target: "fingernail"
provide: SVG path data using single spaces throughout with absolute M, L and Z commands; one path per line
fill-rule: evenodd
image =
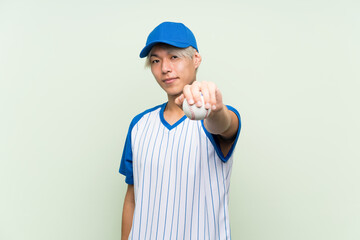
M 199 107 L 203 106 L 202 105 L 202 102 L 200 101 L 199 101 L 195 104 Z
M 213 105 L 212 108 L 212 110 L 215 110 L 216 109 L 216 105 Z
M 194 104 L 194 100 L 192 99 L 191 99 L 187 102 L 191 105 Z
M 211 107 L 212 106 L 208 103 L 206 103 L 205 107 L 206 109 L 210 109 Z

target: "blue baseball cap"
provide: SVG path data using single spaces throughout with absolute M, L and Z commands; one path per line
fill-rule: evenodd
M 163 43 L 180 48 L 186 48 L 190 46 L 194 47 L 198 51 L 196 40 L 194 35 L 189 28 L 187 28 L 184 24 L 180 23 L 170 22 L 163 22 L 154 29 L 149 35 L 146 42 L 146 46 L 142 50 L 140 54 L 140 58 L 143 58 L 147 56 L 151 50 L 153 46 L 159 43 Z

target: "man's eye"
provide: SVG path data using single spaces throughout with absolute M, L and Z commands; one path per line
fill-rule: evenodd
M 160 61 L 158 60 L 152 60 L 151 63 L 158 63 Z
M 176 55 L 172 56 L 172 59 L 174 59 L 178 58 L 178 56 L 174 56 Z

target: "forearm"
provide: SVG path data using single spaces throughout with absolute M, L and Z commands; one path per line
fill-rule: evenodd
M 238 130 L 239 124 L 239 120 L 236 114 L 228 109 L 223 103 L 222 99 L 222 95 L 220 91 L 214 83 L 208 82 L 199 82 L 195 81 L 190 85 L 186 85 L 183 89 L 183 93 L 175 99 L 175 103 L 181 108 L 185 98 L 190 105 L 194 104 L 198 107 L 201 107 L 202 103 L 201 96 L 203 96 L 203 101 L 205 104 L 205 109 L 212 109 L 211 113 L 204 121 L 205 127 L 210 133 L 221 136 L 225 140 L 231 140 L 235 137 Z
M 131 230 L 133 217 L 135 206 L 134 194 L 133 185 L 129 185 L 128 188 L 124 201 L 122 219 L 122 234 L 121 239 L 123 240 L 127 240 L 129 236 Z
M 225 139 L 230 139 L 235 136 L 238 128 L 238 120 L 236 114 L 229 110 L 228 109 L 224 104 L 223 108 L 219 111 L 212 113 L 209 117 L 204 120 L 204 123 L 205 127 L 210 133 L 222 136 Z

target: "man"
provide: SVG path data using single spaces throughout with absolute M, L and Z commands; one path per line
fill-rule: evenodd
M 120 172 L 126 176 L 125 180 L 128 186 L 123 208 L 122 231 L 122 239 L 230 239 L 230 229 L 228 207 L 228 193 L 230 182 L 230 176 L 233 159 L 232 154 L 240 132 L 240 115 L 234 108 L 223 104 L 221 92 L 213 82 L 196 82 L 196 74 L 201 62 L 201 58 L 194 35 L 183 23 L 164 22 L 155 28 L 149 35 L 145 46 L 140 54 L 141 58 L 147 57 L 147 63 L 160 87 L 167 93 L 168 102 L 147 110 L 134 118 L 130 125 L 121 161 Z M 211 113 L 206 119 L 198 121 L 191 120 L 186 117 L 181 107 L 185 98 L 190 105 L 202 106 L 201 94 L 203 97 L 206 110 L 211 108 Z

